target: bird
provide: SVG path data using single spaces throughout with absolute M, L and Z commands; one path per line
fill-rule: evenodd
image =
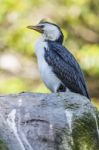
M 40 74 L 41 78 L 47 87 L 51 92 L 65 92 L 69 90 L 69 91 L 80 94 L 90 99 L 89 93 L 87 87 L 84 75 L 77 61 L 71 52 L 66 48 L 63 45 L 64 36 L 60 27 L 57 25 L 51 22 L 43 20 L 42 20 L 36 25 L 30 25 L 26 27 L 33 30 L 34 30 L 40 33 L 41 33 L 41 37 L 37 40 L 35 47 L 35 52 L 37 57 L 38 67 Z

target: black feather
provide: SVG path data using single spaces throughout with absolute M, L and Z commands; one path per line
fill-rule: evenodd
M 56 75 L 62 82 L 65 86 L 69 88 L 72 92 L 79 93 L 85 96 L 90 99 L 90 98 L 87 88 L 83 73 L 82 72 L 79 65 L 73 55 L 64 47 L 60 44 L 56 43 L 58 42 L 47 41 L 48 45 L 48 49 L 45 49 L 45 59 L 50 66 L 52 66 L 53 71 Z

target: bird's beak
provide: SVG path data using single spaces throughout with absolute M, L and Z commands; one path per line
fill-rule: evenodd
M 43 31 L 42 27 L 38 25 L 34 26 L 31 25 L 26 27 L 29 29 L 36 30 L 37 32 L 42 33 L 43 33 Z

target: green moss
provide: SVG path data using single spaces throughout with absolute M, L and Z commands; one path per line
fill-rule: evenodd
M 83 114 L 85 115 L 80 118 L 76 118 L 78 119 L 75 118 L 75 123 L 74 121 L 73 128 L 73 135 L 72 135 L 74 140 L 75 146 L 75 150 L 98 150 L 99 148 L 98 135 L 96 129 L 96 124 L 94 119 L 92 115 L 90 114 Z
M 5 143 L 1 140 L 0 141 L 0 150 L 8 150 L 8 148 Z

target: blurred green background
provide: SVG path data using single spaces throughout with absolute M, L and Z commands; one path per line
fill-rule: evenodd
M 28 30 L 25 26 L 38 23 L 42 18 L 51 18 L 52 22 L 56 23 L 61 27 L 65 37 L 64 41 L 64 45 L 73 53 L 79 62 L 85 74 L 86 79 L 91 96 L 95 105 L 99 108 L 99 0 L 52 0 L 48 1 L 44 0 L 0 0 L 0 94 L 15 93 L 24 91 L 41 92 L 49 92 L 40 79 L 38 70 L 37 65 L 36 57 L 34 51 L 34 46 L 36 40 L 40 35 L 34 31 Z

